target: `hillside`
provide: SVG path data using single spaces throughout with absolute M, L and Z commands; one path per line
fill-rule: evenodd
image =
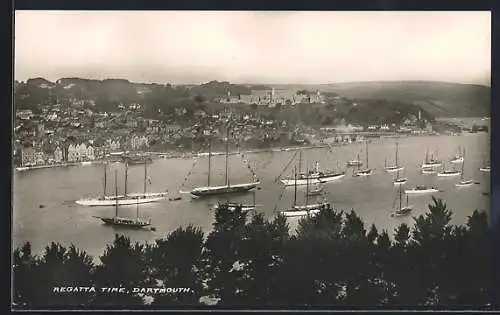
M 327 92 L 338 92 L 341 96 L 353 99 L 384 99 L 394 101 L 398 101 L 418 105 L 435 117 L 474 117 L 489 116 L 490 112 L 490 87 L 478 85 L 423 81 L 403 81 L 401 82 L 368 82 L 348 83 L 321 85 L 314 87 L 322 91 Z

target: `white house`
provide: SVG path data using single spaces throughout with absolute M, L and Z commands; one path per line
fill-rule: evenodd
M 63 160 L 63 154 L 62 150 L 58 147 L 57 146 L 54 152 L 54 161 L 57 163 L 61 163 Z

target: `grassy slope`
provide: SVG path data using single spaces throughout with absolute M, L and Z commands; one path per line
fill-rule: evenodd
M 276 88 L 295 90 L 303 88 L 310 90 L 319 90 L 325 92 L 336 92 L 345 97 L 355 99 L 367 98 L 392 100 L 415 103 L 436 117 L 472 117 L 489 116 L 490 110 L 490 87 L 477 85 L 423 81 L 403 81 L 401 82 L 362 82 L 316 85 L 275 85 Z

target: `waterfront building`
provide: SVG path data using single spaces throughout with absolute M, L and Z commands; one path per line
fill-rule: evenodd
M 54 161 L 57 163 L 61 163 L 63 160 L 63 153 L 59 146 L 57 147 L 56 148 L 54 152 Z
M 94 148 L 90 145 L 86 148 L 86 155 L 85 153 L 86 160 L 95 160 L 95 152 Z
M 68 147 L 67 152 L 67 161 L 70 162 L 75 162 L 77 159 L 77 151 L 74 145 L 72 144 L 71 143 Z
M 29 147 L 25 148 L 24 147 L 21 151 L 21 158 L 22 166 L 31 166 L 36 164 L 36 158 L 35 151 L 33 148 Z

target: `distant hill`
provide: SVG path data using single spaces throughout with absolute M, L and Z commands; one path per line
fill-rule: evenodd
M 478 85 L 423 81 L 404 81 L 400 82 L 360 82 L 322 85 L 317 88 L 322 91 L 336 92 L 342 96 L 352 99 L 383 99 L 393 101 L 399 101 L 418 105 L 435 117 L 476 117 L 489 116 L 491 107 L 490 94 L 490 87 Z

